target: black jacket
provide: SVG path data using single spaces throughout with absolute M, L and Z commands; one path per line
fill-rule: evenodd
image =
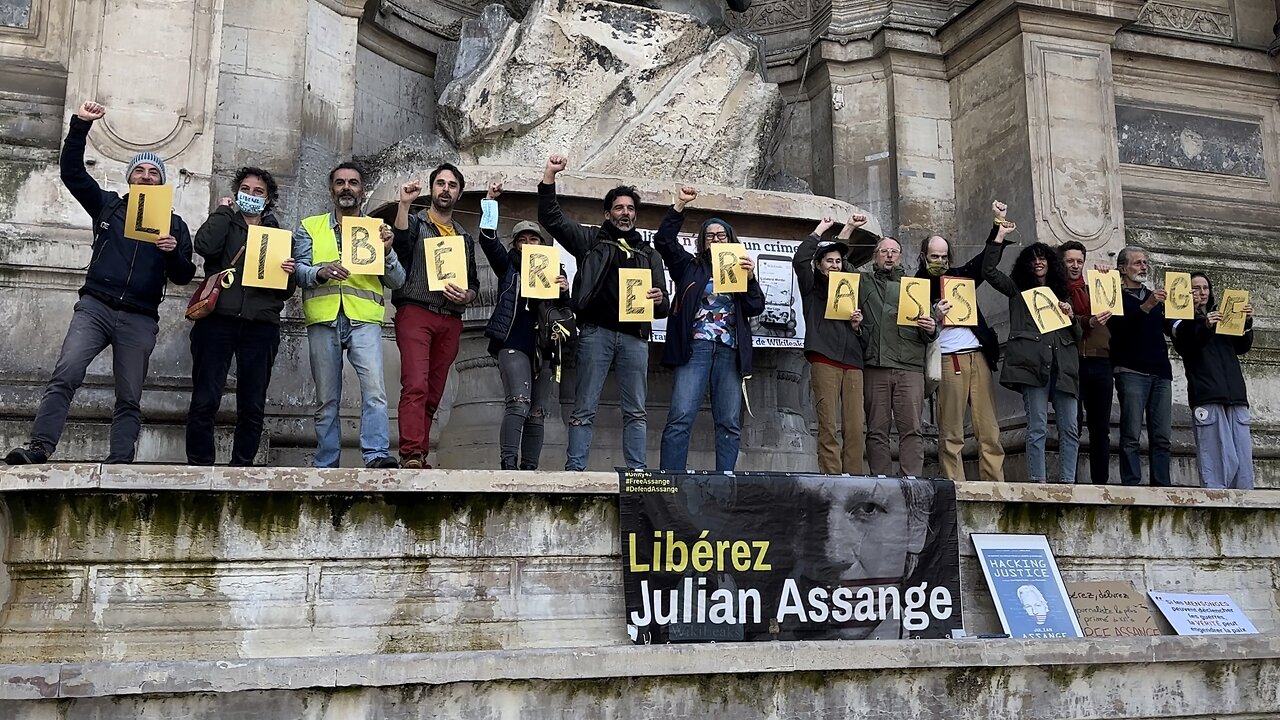
M 989 327 L 980 308 L 975 308 L 977 312 L 977 327 L 970 327 L 980 344 L 982 352 L 988 363 L 989 368 L 993 371 L 997 368 L 1000 355 L 1000 346 L 998 336 L 994 330 Z M 979 251 L 972 259 L 962 266 L 949 269 L 942 277 L 956 277 L 974 279 L 976 287 L 980 287 L 986 280 L 982 270 L 984 257 L 984 251 Z M 923 263 L 917 272 L 915 277 L 928 279 L 930 283 L 931 302 L 936 305 L 941 298 L 941 278 L 930 275 Z M 988 243 L 995 237 L 998 227 L 993 225 Z
M 73 116 L 60 156 L 60 172 L 63 183 L 92 219 L 94 234 L 91 257 L 84 286 L 79 290 L 81 296 L 90 295 L 114 308 L 158 318 L 158 308 L 163 299 L 166 280 L 182 286 L 191 281 L 196 271 L 192 257 L 192 242 L 187 225 L 177 214 L 172 215 L 169 233 L 178 243 L 172 252 L 163 252 L 153 243 L 128 239 L 123 235 L 128 196 L 121 197 L 117 193 L 103 190 L 84 168 L 84 157 L 87 135 L 93 123 Z
M 818 253 L 821 238 L 812 232 L 795 250 L 792 261 L 800 292 L 805 320 L 805 353 L 812 352 L 845 365 L 860 368 L 864 367 L 864 355 L 867 339 L 861 331 L 855 331 L 847 320 L 836 320 L 824 318 L 828 291 L 827 278 L 814 270 L 814 259 Z M 849 261 L 844 262 L 845 271 L 849 271 Z
M 498 291 L 493 311 L 485 329 L 485 336 L 499 343 L 504 342 L 510 334 L 512 324 L 517 314 L 517 304 L 520 300 L 520 258 L 517 250 L 503 247 L 494 230 L 481 228 L 479 238 L 479 245 L 489 261 L 490 268 L 498 279 Z M 531 310 L 540 309 L 543 303 L 567 306 L 567 291 L 562 291 L 560 300 L 528 300 Z M 528 316 L 535 321 L 543 314 L 535 311 Z M 490 349 L 491 354 L 497 351 L 491 342 Z M 565 273 L 561 264 L 560 275 Z
M 232 206 L 218 206 L 198 230 L 195 237 L 195 250 L 205 259 L 204 268 L 206 277 L 230 267 L 233 259 L 246 245 L 249 227 L 243 215 Z M 222 290 L 214 310 L 216 314 L 279 325 L 281 312 L 285 303 L 297 287 L 293 275 L 289 274 L 286 288 L 279 290 L 245 286 L 243 282 L 245 258 L 242 254 L 236 265 L 235 281 L 231 286 Z M 267 213 L 262 218 L 262 226 L 280 228 L 279 223 L 273 214 Z
M 1172 370 L 1165 338 L 1169 324 L 1164 315 L 1164 304 L 1160 303 L 1149 313 L 1142 310 L 1141 306 L 1152 292 L 1143 288 L 1138 294 L 1125 290 L 1121 290 L 1124 315 L 1113 315 L 1107 323 L 1110 334 L 1110 355 L 1113 367 L 1117 370 L 1123 368 L 1165 379 L 1172 380 Z
M 651 323 L 618 322 L 616 305 L 607 296 L 609 287 L 616 291 L 616 273 L 621 266 L 650 269 L 652 286 L 661 289 L 663 298 L 655 305 L 654 317 L 664 317 L 670 313 L 670 300 L 663 261 L 657 251 L 634 230 L 629 233 L 627 241 L 632 250 L 629 254 L 610 233 L 606 223 L 597 228 L 579 224 L 564 217 L 557 199 L 555 184 L 538 184 L 538 223 L 577 260 L 578 265 L 572 285 L 572 304 L 580 323 L 589 323 L 648 339 Z
M 1183 359 L 1188 383 L 1189 405 L 1193 408 L 1208 404 L 1248 405 L 1247 389 L 1238 357 L 1251 349 L 1254 335 L 1251 321 L 1247 322 L 1244 335 L 1239 337 L 1218 334 L 1207 325 L 1203 317 L 1198 317 L 1193 320 L 1175 321 L 1173 333 L 1174 348 Z
M 705 254 L 692 255 L 679 244 L 678 235 L 684 221 L 684 214 L 673 207 L 668 210 L 655 236 L 654 243 L 671 274 L 675 284 L 675 297 L 668 322 L 662 364 L 675 368 L 687 364 L 692 354 L 693 324 L 701 304 L 704 289 L 711 278 L 709 259 Z M 753 340 L 750 319 L 761 314 L 765 306 L 764 294 L 756 278 L 752 276 L 748 280 L 746 293 L 733 293 L 736 344 L 740 376 L 747 377 L 753 374 L 752 352 Z M 730 242 L 738 241 L 731 234 Z

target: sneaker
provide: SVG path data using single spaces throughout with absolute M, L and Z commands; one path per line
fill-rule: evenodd
M 400 467 L 399 463 L 396 459 L 389 456 L 380 456 L 366 463 L 366 467 L 372 469 L 394 469 Z
M 418 455 L 410 455 L 405 457 L 401 460 L 400 467 L 406 469 L 424 469 L 424 464 L 422 456 Z
M 10 466 L 36 464 L 43 464 L 47 462 L 48 456 L 41 445 L 35 442 L 31 442 L 27 446 L 12 449 L 5 457 L 5 462 Z

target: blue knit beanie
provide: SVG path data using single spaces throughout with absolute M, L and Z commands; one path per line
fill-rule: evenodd
M 126 170 L 126 182 L 135 168 L 142 164 L 150 164 L 156 167 L 159 171 L 161 184 L 166 184 L 166 170 L 164 162 L 158 155 L 150 152 L 143 152 L 134 156 Z

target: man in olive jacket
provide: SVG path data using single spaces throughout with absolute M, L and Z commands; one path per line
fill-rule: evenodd
M 937 335 L 937 323 L 929 311 L 916 318 L 913 326 L 897 326 L 901 280 L 903 276 L 901 244 L 893 237 L 884 237 L 876 245 L 873 257 L 873 269 L 862 273 L 859 303 L 864 315 L 863 332 L 867 337 L 864 376 L 864 405 L 868 427 L 866 449 L 869 470 L 872 475 L 890 475 L 892 468 L 889 434 L 890 424 L 896 425 L 899 438 L 899 464 L 903 475 L 920 476 L 923 471 L 923 442 L 921 434 L 921 415 L 924 397 L 924 365 L 927 346 Z

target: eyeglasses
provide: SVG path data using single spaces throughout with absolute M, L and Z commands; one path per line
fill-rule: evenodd
M 880 255 L 892 256 L 901 255 L 901 250 L 897 249 L 886 248 L 882 248 L 877 251 Z
M 710 240 L 727 240 L 728 236 L 727 232 L 706 232 L 706 238 Z

